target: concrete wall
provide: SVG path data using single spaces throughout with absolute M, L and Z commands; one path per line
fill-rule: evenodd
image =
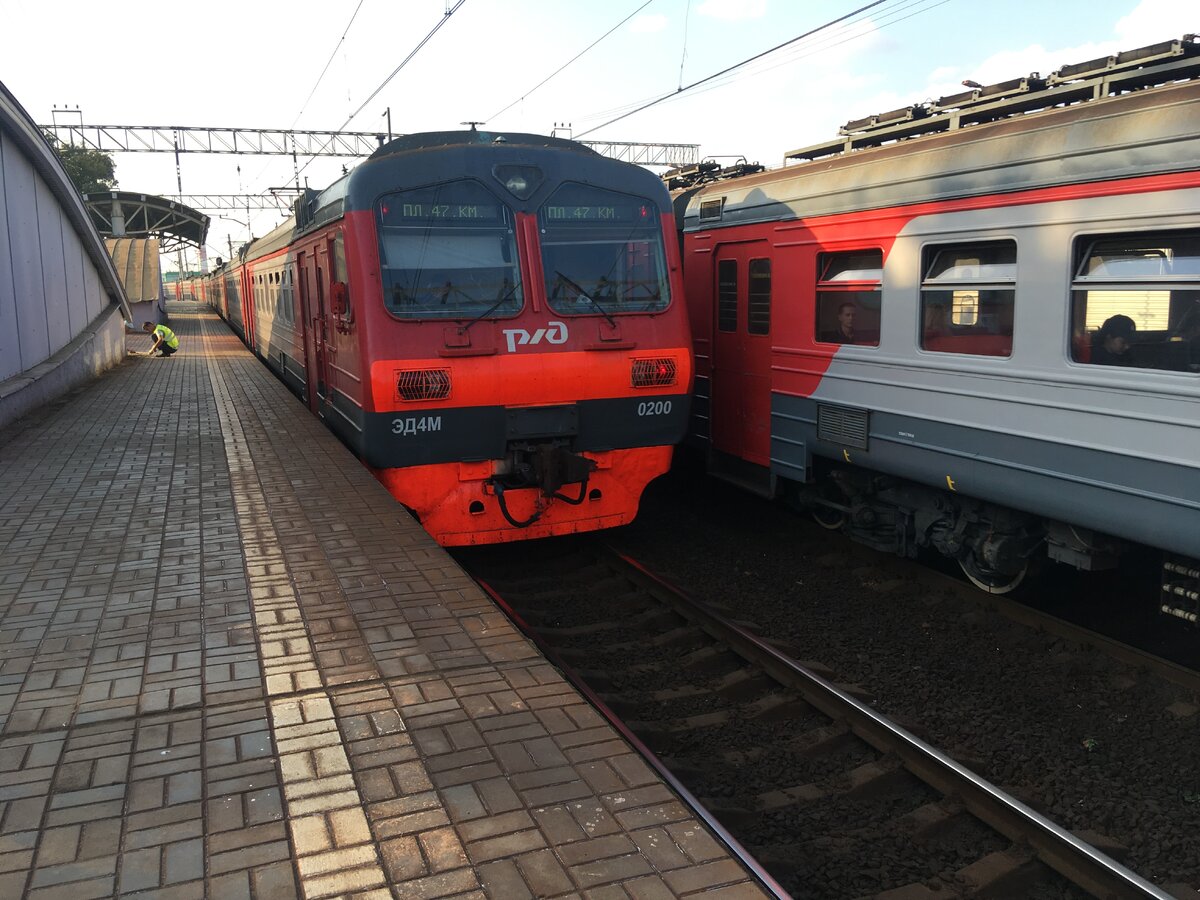
M 109 340 L 110 332 L 121 337 L 120 321 L 130 314 L 115 269 L 74 188 L 31 117 L 0 82 L 0 428 L 11 420 L 15 409 L 27 410 L 53 396 L 46 391 L 63 391 L 119 361 L 124 355 L 123 342 Z M 26 403 L 16 397 L 24 390 L 33 390 L 37 403 Z M 46 363 L 66 368 L 56 375 L 46 370 Z
M 90 381 L 126 357 L 125 327 L 120 306 L 110 303 L 98 317 L 66 346 L 47 359 L 16 376 L 0 382 L 0 432 L 16 419 L 43 406 L 76 386 Z

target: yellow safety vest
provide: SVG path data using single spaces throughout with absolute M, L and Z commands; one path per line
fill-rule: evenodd
M 179 345 L 178 339 L 174 332 L 164 325 L 156 325 L 155 333 L 161 335 L 165 344 L 173 349 L 178 349 Z

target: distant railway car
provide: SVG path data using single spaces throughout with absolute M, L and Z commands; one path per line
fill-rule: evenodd
M 958 560 L 968 576 L 986 591 L 1005 592 L 1019 584 L 1032 560 L 1046 557 L 1089 570 L 1111 566 L 1130 541 L 1169 552 L 1166 611 L 1194 620 L 1200 603 L 1200 367 L 1200 47 L 1193 37 L 982 89 L 847 125 L 840 139 L 788 155 L 800 162 L 773 171 L 688 186 L 683 230 L 685 282 L 695 340 L 697 377 L 689 441 L 706 448 L 711 470 L 812 508 L 818 519 L 876 547 L 905 554 L 930 546 Z
M 208 279 L 209 302 L 280 377 L 344 440 L 440 543 L 450 545 L 502 542 L 613 527 L 633 520 L 645 485 L 669 468 L 672 450 L 686 429 L 692 374 L 691 347 L 669 194 L 656 176 L 638 167 L 607 159 L 572 141 L 524 134 L 470 131 L 413 135 L 390 142 L 329 188 L 300 198 L 294 218 L 250 245 Z

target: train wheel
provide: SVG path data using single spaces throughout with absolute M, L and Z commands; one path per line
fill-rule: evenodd
M 811 509 L 811 514 L 814 521 L 823 528 L 833 531 L 840 530 L 846 521 L 846 517 L 845 513 L 839 510 L 822 506 L 816 506 Z
M 978 588 L 988 593 L 1000 595 L 1009 593 L 1017 588 L 1023 581 L 1028 571 L 1028 565 L 1024 564 L 1015 572 L 1001 572 L 987 567 L 979 563 L 974 554 L 970 554 L 959 560 L 960 567 L 969 580 Z

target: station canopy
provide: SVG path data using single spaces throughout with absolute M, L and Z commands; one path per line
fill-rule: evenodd
M 211 221 L 209 217 L 192 208 L 165 197 L 128 192 L 115 191 L 82 195 L 93 224 L 100 234 L 107 238 L 157 238 L 161 252 L 170 253 L 188 246 L 203 247 Z

